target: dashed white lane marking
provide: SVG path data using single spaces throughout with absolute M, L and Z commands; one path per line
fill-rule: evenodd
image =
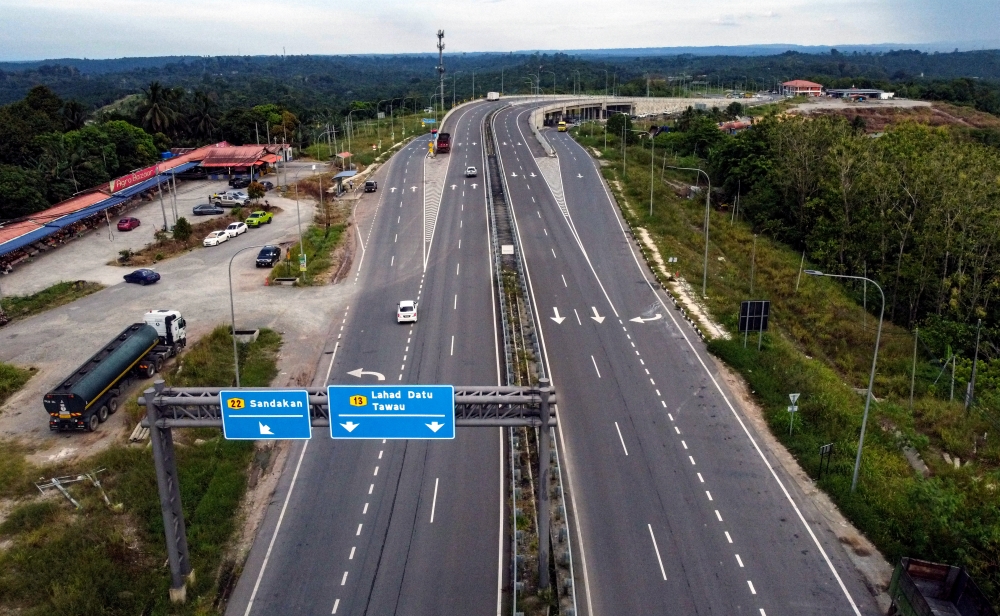
M 685 450 L 689 449 L 688 448 L 685 441 L 683 439 L 681 442 Z
M 595 370 L 596 371 L 599 378 L 602 378 L 593 355 L 591 355 L 591 357 Z
M 757 593 L 752 582 L 753 581 L 747 580 L 748 585 L 752 594 L 756 596 Z
M 739 554 L 735 554 L 735 557 L 738 563 L 740 568 L 744 568 L 744 565 L 741 559 Z
M 696 473 L 696 474 L 698 478 L 701 483 L 704 483 L 704 480 L 701 474 L 702 473 Z
M 460 271 L 460 263 L 457 263 L 456 270 L 456 276 L 458 276 Z
M 689 459 L 692 465 L 696 465 L 695 461 L 693 457 L 694 456 L 689 456 Z
M 709 501 L 713 501 L 713 499 L 710 492 L 706 490 L 706 495 Z
M 548 236 L 547 231 L 547 229 L 543 228 L 543 233 L 544 231 L 545 236 Z
M 334 603 L 333 608 L 331 614 L 336 614 L 339 606 L 340 600 L 341 599 L 336 599 Z
M 394 266 L 394 254 L 391 259 L 390 267 Z
M 454 342 L 455 338 L 453 334 L 451 337 L 451 344 L 450 355 L 453 356 L 454 354 Z
M 561 275 L 562 280 L 564 284 L 564 287 L 568 288 L 568 285 L 564 276 L 565 275 Z
M 626 445 L 625 445 L 623 437 L 617 421 L 615 421 L 615 426 L 623 448 L 625 455 L 628 456 L 628 451 Z
M 353 560 L 355 554 L 356 548 L 356 546 L 353 546 L 351 550 L 351 552 L 349 556 L 349 560 Z
M 432 502 L 432 509 L 430 517 L 430 523 L 433 524 L 434 520 L 435 513 L 436 507 L 436 500 L 438 492 L 439 478 L 435 478 L 435 485 L 433 497 Z
M 662 577 L 665 582 L 667 578 L 665 571 L 654 534 L 652 529 L 651 524 L 647 524 L 648 528 L 661 572 Z
M 373 482 L 370 486 L 368 493 L 370 495 L 372 494 L 374 486 Z
M 457 293 L 454 297 L 454 300 L 453 309 L 457 309 Z
M 377 465 L 374 470 L 374 476 L 377 476 L 379 468 Z
M 554 258 L 557 258 L 554 249 L 555 248 L 551 249 L 552 253 Z
M 578 324 L 582 325 L 582 322 L 579 316 L 578 312 L 574 307 L 574 313 L 578 322 Z
M 358 528 L 356 534 L 356 536 L 360 536 L 363 525 L 362 523 L 359 523 Z
M 363 509 L 363 515 L 366 515 L 369 505 L 370 504 L 366 502 Z
M 728 531 L 725 531 L 725 535 L 727 539 L 728 543 L 732 544 L 733 542 L 733 541 Z
M 717 516 L 718 521 L 722 522 L 723 520 L 723 519 L 720 512 L 717 510 L 715 510 L 716 518 Z
M 346 582 L 348 575 L 348 571 L 345 571 L 342 578 L 341 585 L 342 586 L 343 586 L 347 583 Z

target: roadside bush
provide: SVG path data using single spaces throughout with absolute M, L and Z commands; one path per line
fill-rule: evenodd
M 31 377 L 34 373 L 35 369 L 23 369 L 13 365 L 0 362 L 0 405 L 20 389 Z
M 264 197 L 266 191 L 261 183 L 254 181 L 249 185 L 247 193 L 251 200 L 255 202 Z
M 132 252 L 130 248 L 126 248 L 119 251 L 118 261 L 123 264 L 127 264 L 130 260 L 132 256 Z
M 239 207 L 234 207 L 231 211 L 230 216 L 239 221 L 243 222 L 246 218 L 246 214 L 243 208 Z
M 184 217 L 179 217 L 173 230 L 173 238 L 182 241 L 189 239 L 192 233 L 192 227 L 189 221 Z

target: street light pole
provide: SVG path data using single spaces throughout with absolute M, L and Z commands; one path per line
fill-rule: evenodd
M 805 270 L 806 274 L 814 276 L 824 276 L 828 277 L 861 280 L 872 284 L 879 290 L 882 302 L 873 358 L 860 435 L 858 448 L 851 486 L 851 493 L 855 492 L 858 480 L 859 473 L 867 422 L 872 396 L 872 392 L 883 320 L 885 303 L 884 291 L 874 280 L 861 276 L 830 274 L 815 270 Z
M 703 277 L 703 298 L 707 298 L 707 270 L 708 260 L 709 238 L 710 208 L 710 203 L 711 185 L 709 176 L 705 171 L 699 168 L 685 168 L 665 165 L 665 168 L 669 168 L 677 170 L 696 171 L 705 176 L 708 184 L 708 188 L 706 194 L 704 226 L 705 243 L 704 250 Z
M 238 364 L 238 350 L 236 338 L 235 316 L 231 269 L 233 261 L 237 255 L 247 250 L 261 248 L 265 245 L 256 245 L 242 248 L 232 255 L 228 267 L 229 289 L 229 294 L 231 310 L 231 331 L 233 343 L 234 359 L 234 369 L 235 373 L 236 387 L 240 388 L 240 376 Z

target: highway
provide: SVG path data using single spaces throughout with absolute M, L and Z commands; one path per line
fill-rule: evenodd
M 497 428 L 460 428 L 453 441 L 333 441 L 325 430 L 294 446 L 226 614 L 498 614 L 504 581 L 504 500 L 502 431 Z M 481 179 L 463 177 L 467 165 L 483 168 L 480 131 L 485 113 L 495 104 L 482 103 L 458 108 L 448 123 L 453 143 L 438 217 L 424 213 L 424 169 L 428 138 L 422 135 L 401 150 L 376 175 L 379 191 L 365 197 L 357 209 L 356 231 L 362 250 L 346 283 L 359 285 L 355 300 L 335 317 L 315 383 L 353 384 L 377 382 L 411 384 L 497 385 L 500 372 L 485 194 Z M 405 299 L 418 300 L 418 323 L 396 324 L 395 302 Z M 372 374 L 349 375 L 359 369 Z
M 714 371 L 714 363 L 691 328 L 677 317 L 668 299 L 650 285 L 651 275 L 640 261 L 591 157 L 567 135 L 546 131 L 558 155 L 566 201 L 560 204 L 546 183 L 536 158 L 544 155 L 526 123 L 528 108 L 517 106 L 502 111 L 495 120 L 497 141 L 522 247 L 543 349 L 559 399 L 559 438 L 568 472 L 584 579 L 579 608 L 587 614 L 748 614 L 767 616 L 879 614 L 878 609 L 839 545 L 812 514 L 790 479 L 758 444 L 760 440 Z

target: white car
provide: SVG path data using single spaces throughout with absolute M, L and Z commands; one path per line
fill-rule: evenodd
M 468 177 L 476 177 L 478 172 L 477 171 L 476 167 L 472 166 L 468 166 L 465 172 L 465 176 Z
M 224 230 L 220 231 L 212 231 L 203 241 L 203 246 L 215 246 L 223 242 L 228 241 L 229 237 L 227 231 Z
M 233 222 L 226 228 L 225 232 L 229 237 L 233 238 L 248 231 L 247 225 L 243 222 Z
M 414 301 L 408 300 L 398 302 L 397 307 L 397 323 L 409 322 L 413 323 L 417 322 L 417 305 Z

